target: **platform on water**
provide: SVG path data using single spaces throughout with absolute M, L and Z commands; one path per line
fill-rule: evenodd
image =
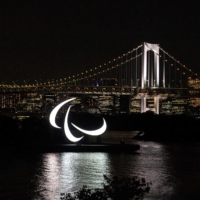
M 140 149 L 140 145 L 136 144 L 65 144 L 59 145 L 61 144 L 57 145 L 14 145 L 12 149 L 17 152 L 114 152 L 112 153 L 119 152 L 126 152 L 131 153 L 136 151 Z

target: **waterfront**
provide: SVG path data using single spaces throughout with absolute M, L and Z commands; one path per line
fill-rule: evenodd
M 133 176 L 144 177 L 147 182 L 152 182 L 150 193 L 145 196 L 145 199 L 199 199 L 200 179 L 200 146 L 183 145 L 175 144 L 164 144 L 153 142 L 146 142 L 140 141 L 140 150 L 132 154 L 88 153 L 54 153 L 32 154 L 20 153 L 22 154 L 13 153 L 6 154 L 1 151 L 1 156 L 2 160 L 0 166 L 0 199 L 45 199 L 52 200 L 60 198 L 60 193 L 76 191 L 86 184 L 89 188 L 95 188 L 102 187 L 103 175 L 114 176 Z

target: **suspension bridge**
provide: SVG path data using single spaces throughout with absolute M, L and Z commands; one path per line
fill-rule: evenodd
M 51 109 L 58 102 L 71 96 L 75 96 L 78 100 L 73 104 L 79 104 L 83 107 L 92 108 L 98 108 L 102 108 L 100 111 L 116 113 L 145 112 L 149 110 L 159 114 L 162 104 L 162 112 L 164 112 L 165 102 L 168 98 L 182 99 L 178 110 L 181 112 L 186 109 L 184 105 L 190 104 L 190 97 L 197 99 L 200 91 L 197 83 L 200 79 L 198 75 L 175 58 L 163 49 L 157 44 L 151 44 L 145 42 L 132 50 L 98 66 L 79 72 L 73 76 L 63 77 L 57 80 L 52 79 L 42 82 L 35 81 L 35 83 L 18 85 L 13 81 L 13 84 L 8 85 L 4 84 L 0 84 L 0 108 L 14 108 L 22 111 L 27 110 L 32 112 Z M 173 106 L 166 112 L 173 112 Z

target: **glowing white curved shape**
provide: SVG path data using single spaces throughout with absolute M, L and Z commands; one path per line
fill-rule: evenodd
M 68 139 L 73 142 L 77 142 L 83 138 L 83 136 L 79 138 L 74 137 L 70 131 L 69 129 L 68 122 L 68 117 L 71 106 L 70 105 L 67 111 L 64 123 L 64 128 L 65 134 Z
M 100 135 L 104 133 L 107 127 L 107 125 L 103 117 L 103 126 L 100 128 L 96 130 L 91 131 L 82 129 L 81 128 L 77 126 L 72 123 L 71 123 L 75 128 L 84 133 L 88 135 L 95 136 L 96 136 Z
M 69 99 L 61 103 L 54 108 L 50 114 L 49 120 L 52 126 L 56 128 L 62 128 L 58 126 L 57 125 L 55 121 L 58 110 L 65 104 L 77 98 L 72 98 L 70 99 Z
M 68 122 L 68 117 L 70 109 L 73 106 L 69 106 L 69 108 L 68 108 L 64 122 L 64 131 L 66 136 L 69 140 L 73 142 L 77 142 L 81 140 L 84 136 L 83 136 L 79 138 L 73 136 L 69 129 Z M 56 128 L 62 128 L 58 126 L 57 125 L 55 121 L 56 117 L 56 116 L 60 108 L 65 104 L 77 98 L 71 98 L 61 103 L 54 108 L 50 114 L 49 120 L 51 125 Z M 107 125 L 103 117 L 103 123 L 102 127 L 96 130 L 91 131 L 82 129 L 81 128 L 77 126 L 72 123 L 71 124 L 78 130 L 88 135 L 95 136 L 96 136 L 100 135 L 104 133 L 107 127 Z

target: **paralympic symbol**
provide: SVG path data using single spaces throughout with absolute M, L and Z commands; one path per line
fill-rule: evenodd
M 103 117 L 103 124 L 99 129 L 93 130 L 85 130 L 72 123 L 71 123 L 76 129 L 85 134 L 93 136 L 97 136 L 103 134 L 105 131 L 107 127 L 107 125 L 105 120 Z M 73 105 L 70 105 L 66 113 L 66 114 L 64 122 L 64 131 L 66 136 L 69 140 L 73 142 L 77 142 L 81 140 L 84 136 L 78 138 L 73 135 L 70 130 L 68 124 L 68 120 L 69 112 L 72 106 Z M 50 114 L 49 120 L 51 125 L 56 128 L 61 129 L 56 123 L 56 116 L 58 112 L 61 107 L 69 102 L 77 98 L 71 98 L 59 104 L 54 108 Z

